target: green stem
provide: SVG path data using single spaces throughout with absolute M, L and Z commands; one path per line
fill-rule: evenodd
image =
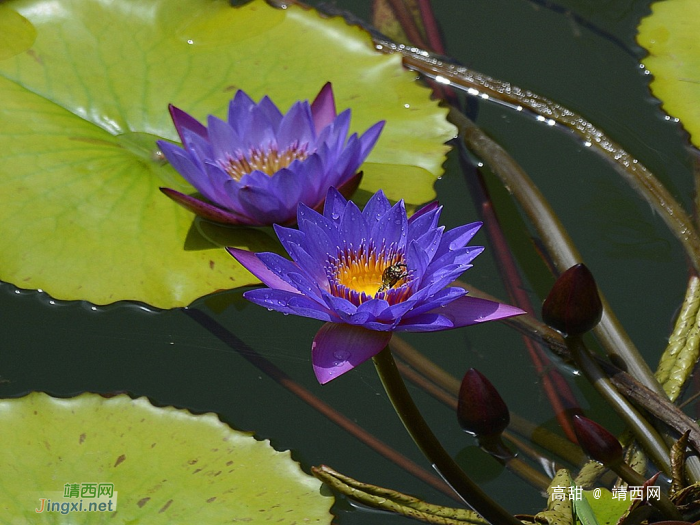
M 538 232 L 559 271 L 562 272 L 583 260 L 558 218 L 540 191 L 519 165 L 497 144 L 493 141 L 470 120 L 458 110 L 450 108 L 449 118 L 460 130 L 464 138 L 465 145 L 484 160 L 514 196 L 531 222 Z M 604 309 L 603 317 L 594 331 L 609 355 L 617 357 L 623 361 L 628 372 L 649 388 L 665 395 L 650 369 L 618 321 L 601 293 L 601 299 Z
M 629 485 L 634 486 L 642 486 L 648 481 L 636 472 L 628 465 L 621 461 L 608 466 Z M 664 516 L 670 519 L 682 521 L 684 519 L 677 508 L 669 499 L 665 493 L 660 492 L 658 500 L 650 498 L 648 502 L 664 514 Z
M 489 522 L 499 525 L 522 525 L 522 523 L 491 499 L 460 468 L 442 446 L 424 419 L 411 397 L 399 373 L 391 352 L 388 346 L 373 358 L 378 374 L 398 416 L 420 450 L 460 497 Z
M 565 338 L 568 347 L 577 365 L 589 381 L 599 393 L 626 423 L 646 452 L 660 469 L 667 475 L 671 476 L 671 467 L 669 459 L 669 451 L 661 437 L 651 424 L 619 393 L 610 380 L 603 372 L 589 352 L 578 335 Z
M 491 437 L 479 439 L 479 446 L 510 471 L 537 489 L 541 492 L 545 492 L 550 485 L 551 479 L 535 469 L 514 454 L 504 443 L 500 435 Z

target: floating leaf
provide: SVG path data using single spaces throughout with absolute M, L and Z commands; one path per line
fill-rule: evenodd
M 700 4 L 695 0 L 665 0 L 651 4 L 652 14 L 642 20 L 638 28 L 637 42 L 648 51 L 649 55 L 644 61 L 644 65 L 654 76 L 651 85 L 652 93 L 662 101 L 663 108 L 670 115 L 679 118 L 691 136 L 691 141 L 696 147 L 700 147 L 700 39 L 698 39 L 698 20 L 700 20 Z
M 544 523 L 548 525 L 573 525 L 574 521 L 573 516 L 573 507 L 572 502 L 569 498 L 569 488 L 573 483 L 570 473 L 565 469 L 560 469 L 554 477 L 547 490 L 548 497 L 546 510 L 539 512 L 535 517 L 536 523 Z
M 93 394 L 84 394 L 71 399 L 57 399 L 42 393 L 33 393 L 23 398 L 0 401 L 0 467 L 3 473 L 0 479 L 0 514 L 2 523 L 33 523 L 42 517 L 34 509 L 41 509 L 41 498 L 57 502 L 82 503 L 85 510 L 93 497 L 64 498 L 65 484 L 76 485 L 82 492 L 84 483 L 112 484 L 116 495 L 116 512 L 49 513 L 45 509 L 43 521 L 54 523 L 145 523 L 149 524 L 258 522 L 262 520 L 277 523 L 330 523 L 332 498 L 320 495 L 321 483 L 301 470 L 287 452 L 277 452 L 265 441 L 258 441 L 249 434 L 232 430 L 212 414 L 196 415 L 170 407 L 157 409 L 144 398 L 134 399 L 122 395 L 109 399 Z
M 366 166 L 360 197 L 382 186 L 388 196 L 415 204 L 431 200 L 453 127 L 445 121 L 446 111 L 429 99 L 429 91 L 415 82 L 415 75 L 401 68 L 401 57 L 378 54 L 366 33 L 339 18 L 323 19 L 316 12 L 295 6 L 279 11 L 258 0 L 236 9 L 223 0 L 182 0 L 174 10 L 167 0 L 128 0 L 117 2 L 90 0 L 19 0 L 3 2 L 0 30 L 0 268 L 0 279 L 24 288 L 44 290 L 56 298 L 105 304 L 121 300 L 141 301 L 162 308 L 182 306 L 205 294 L 258 282 L 215 243 L 200 236 L 192 215 L 161 195 L 157 187 L 166 185 L 185 192 L 194 191 L 161 159 L 154 146 L 157 138 L 178 139 L 166 107 L 171 102 L 202 121 L 209 113 L 225 118 L 228 101 L 240 87 L 257 100 L 267 94 L 285 110 L 297 99 L 312 99 L 324 83 L 332 80 L 338 109 L 352 108 L 352 131 L 362 132 L 380 118 L 388 123 Z M 257 252 L 276 248 L 268 237 L 233 231 L 231 244 Z M 23 35 L 19 44 L 5 34 Z
M 608 489 L 600 488 L 593 491 L 583 491 L 584 501 L 581 501 L 578 509 L 587 509 L 594 517 L 595 522 L 599 525 L 614 525 L 618 523 L 622 515 L 627 511 L 630 506 L 630 502 L 619 498 L 613 498 L 613 494 Z

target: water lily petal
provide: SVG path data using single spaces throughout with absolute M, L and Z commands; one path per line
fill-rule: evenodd
M 394 331 L 399 332 L 426 332 L 447 330 L 456 327 L 453 322 L 447 316 L 435 313 L 429 312 L 408 318 L 404 317 Z
M 336 188 L 331 187 L 327 193 L 324 206 L 323 215 L 334 223 L 337 227 L 344 213 L 347 202 L 347 200 Z
M 361 211 L 352 201 L 348 201 L 343 215 L 337 228 L 340 236 L 345 241 L 345 245 L 357 247 L 362 244 L 363 239 L 367 239 L 367 226 Z
M 481 225 L 476 223 L 448 231 L 437 224 L 441 209 L 437 204 L 427 205 L 414 220 L 408 220 L 403 201 L 391 206 L 381 191 L 371 198 L 363 211 L 332 188 L 327 192 L 323 215 L 302 204 L 297 211 L 298 231 L 278 226 L 274 228 L 293 262 L 275 254 L 259 254 L 258 258 L 288 286 L 292 285 L 298 296 L 307 299 L 295 311 L 287 288 L 284 295 L 265 295 L 263 291 L 254 293 L 257 302 L 273 309 L 315 318 L 327 314 L 332 321 L 321 329 L 314 343 L 314 367 L 320 382 L 326 382 L 379 352 L 394 332 L 427 332 L 445 330 L 522 314 L 523 310 L 495 302 L 467 297 L 465 289 L 448 286 L 471 266 L 471 262 L 484 248 L 465 246 Z M 364 346 L 365 338 L 371 343 Z
M 470 297 L 468 295 L 457 299 L 438 309 L 437 313 L 446 317 L 453 323 L 454 327 L 459 327 L 507 318 L 524 314 L 526 312 L 516 307 L 480 298 Z
M 325 323 L 315 336 L 312 346 L 312 361 L 314 372 L 320 384 L 324 384 L 354 368 L 365 361 L 376 355 L 387 346 L 391 338 L 391 332 L 383 332 L 368 330 L 362 327 L 333 323 Z
M 203 138 L 201 139 L 208 139 L 207 130 L 205 126 L 185 112 L 178 108 L 170 104 L 169 109 L 170 114 L 177 132 L 180 137 L 182 142 L 184 142 L 183 131 L 186 129 L 197 134 Z
M 386 241 L 386 244 L 395 244 L 402 247 L 406 244 L 408 230 L 406 213 L 403 199 L 397 203 L 386 213 L 377 222 L 373 227 L 370 233 L 370 239 L 382 239 Z
M 360 138 L 361 147 L 361 151 L 360 155 L 363 157 L 366 157 L 377 142 L 385 124 L 385 121 L 379 121 L 368 129 Z
M 336 116 L 336 107 L 331 83 L 327 82 L 322 88 L 312 103 L 311 108 L 315 130 L 317 135 L 325 128 L 332 123 Z
M 312 208 L 321 208 L 329 188 L 336 187 L 341 194 L 349 197 L 357 188 L 361 176 L 358 172 L 383 127 L 383 123 L 374 124 L 360 139 L 356 134 L 348 137 L 352 112 L 348 108 L 337 116 L 331 83 L 326 83 L 311 105 L 308 101 L 296 101 L 284 115 L 266 95 L 257 104 L 243 91 L 238 90 L 229 104 L 227 122 L 210 115 L 206 127 L 182 110 L 171 105 L 170 112 L 185 149 L 181 149 L 162 141 L 158 142 L 164 154 L 176 170 L 217 208 L 221 208 L 239 216 L 247 217 L 249 225 L 293 224 L 297 218 L 296 208 L 301 202 Z M 210 207 L 195 205 L 187 207 L 196 213 L 200 211 L 210 220 L 222 219 L 231 224 L 228 216 L 210 212 Z
M 289 292 L 284 290 L 256 289 L 247 291 L 242 295 L 248 300 L 266 308 L 286 314 L 291 314 L 298 315 L 324 321 L 338 321 L 338 318 L 330 311 L 311 299 L 298 293 Z
M 255 253 L 231 247 L 225 249 L 243 266 L 269 288 L 292 292 L 299 294 L 298 290 L 275 273 L 269 269 L 265 263 Z
M 391 205 L 382 190 L 380 190 L 370 198 L 362 212 L 368 227 L 371 232 L 376 224 L 391 208 Z
M 303 145 L 311 143 L 315 141 L 315 131 L 313 119 L 308 103 L 302 103 L 298 102 L 294 104 L 283 118 L 277 133 L 277 146 L 281 152 L 294 144 Z
M 250 223 L 248 218 L 213 205 L 191 196 L 183 194 L 174 190 L 167 188 L 159 188 L 160 191 L 185 208 L 202 217 L 219 223 L 233 225 L 246 225 Z

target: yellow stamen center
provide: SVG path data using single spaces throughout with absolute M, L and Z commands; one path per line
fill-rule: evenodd
M 408 280 L 408 272 L 400 278 L 388 279 L 386 271 L 388 267 L 401 264 L 401 269 L 405 268 L 403 257 L 392 249 L 388 255 L 384 250 L 375 250 L 372 246 L 368 249 L 363 245 L 359 250 L 347 249 L 342 251 L 332 264 L 331 277 L 331 293 L 336 296 L 345 298 L 358 305 L 365 301 L 378 296 L 389 300 L 388 293 L 392 291 L 391 303 L 401 300 L 405 296 L 403 292 L 393 298 L 395 289 L 399 287 Z
M 307 144 L 300 145 L 294 143 L 282 152 L 277 151 L 276 147 L 271 147 L 266 149 L 256 148 L 252 148 L 245 155 L 241 152 L 234 158 L 228 158 L 223 166 L 226 172 L 235 180 L 239 180 L 246 174 L 256 170 L 262 171 L 268 175 L 272 175 L 281 169 L 287 167 L 295 160 L 302 160 L 308 157 Z
M 337 279 L 338 283 L 346 287 L 359 293 L 364 293 L 372 298 L 382 285 L 382 275 L 386 266 L 386 262 L 377 258 L 373 252 L 367 256 L 356 258 L 344 261 L 346 264 L 340 266 L 338 270 Z

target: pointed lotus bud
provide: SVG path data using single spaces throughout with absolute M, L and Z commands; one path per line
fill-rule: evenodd
M 603 308 L 594 278 L 588 268 L 584 264 L 580 263 L 568 269 L 558 278 L 544 302 L 542 308 L 542 317 L 545 323 L 565 334 L 571 336 L 581 335 L 595 327 L 602 317 Z
M 597 423 L 585 417 L 576 414 L 573 419 L 574 430 L 580 445 L 586 454 L 593 459 L 602 463 L 606 466 L 615 465 L 623 460 L 623 450 L 617 438 L 606 429 Z
M 460 388 L 457 412 L 459 423 L 463 430 L 474 435 L 480 439 L 500 435 L 508 425 L 510 420 L 509 411 L 504 401 L 496 389 L 488 379 L 475 369 L 471 368 L 466 372 Z

